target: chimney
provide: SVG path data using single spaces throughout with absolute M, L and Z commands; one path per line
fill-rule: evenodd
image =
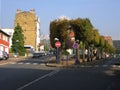
M 21 13 L 22 11 L 19 9 L 17 9 L 17 13 Z
M 31 8 L 30 13 L 35 13 L 35 11 L 36 10 L 32 9 Z

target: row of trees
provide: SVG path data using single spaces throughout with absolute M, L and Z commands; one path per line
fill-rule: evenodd
M 67 48 L 71 48 L 67 46 L 69 45 L 66 45 L 66 41 L 68 40 L 68 29 L 70 29 L 74 32 L 75 36 L 75 40 L 79 40 L 80 41 L 79 43 L 80 47 L 78 47 L 83 49 L 83 60 L 85 56 L 84 53 L 85 49 L 88 49 L 88 53 L 89 53 L 91 52 L 89 51 L 91 47 L 95 49 L 97 49 L 97 50 L 101 55 L 103 52 L 108 53 L 114 53 L 115 51 L 115 49 L 108 43 L 109 42 L 105 40 L 104 36 L 100 35 L 97 29 L 94 28 L 92 24 L 88 18 L 76 18 L 78 19 L 73 19 L 69 20 L 65 19 L 61 20 L 62 19 L 58 19 L 51 21 L 50 26 L 50 39 L 51 45 L 54 49 L 55 47 L 55 42 L 54 38 L 58 38 L 60 40 L 61 44 L 61 50 L 66 50 Z M 82 46 L 81 44 L 82 42 Z M 89 54 L 88 55 L 89 58 Z M 98 56 L 99 58 L 99 55 Z

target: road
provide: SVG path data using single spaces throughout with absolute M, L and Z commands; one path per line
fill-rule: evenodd
M 118 59 L 111 59 L 97 65 L 88 66 L 84 66 L 77 68 L 61 68 L 51 67 L 47 67 L 39 61 L 35 60 L 19 61 L 21 62 L 12 63 L 0 66 L 0 90 L 120 90 L 120 66 L 115 66 L 114 63 L 120 61 L 120 58 L 116 58 Z

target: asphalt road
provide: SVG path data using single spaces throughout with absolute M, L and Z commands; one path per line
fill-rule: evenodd
M 118 66 L 114 66 L 113 64 L 119 61 L 120 61 L 120 60 L 118 57 L 117 59 L 113 59 L 109 60 L 101 65 L 101 63 L 96 66 L 88 66 L 76 68 L 63 68 L 47 67 L 44 65 L 30 60 L 16 63 L 13 63 L 5 65 L 1 65 L 0 68 L 0 90 L 120 90 L 120 67 Z

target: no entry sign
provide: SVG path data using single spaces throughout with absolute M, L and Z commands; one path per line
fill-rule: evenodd
M 57 41 L 55 44 L 55 45 L 58 49 L 61 45 L 61 42 Z
M 73 46 L 73 48 L 77 49 L 79 46 L 79 44 L 78 43 L 74 43 Z

